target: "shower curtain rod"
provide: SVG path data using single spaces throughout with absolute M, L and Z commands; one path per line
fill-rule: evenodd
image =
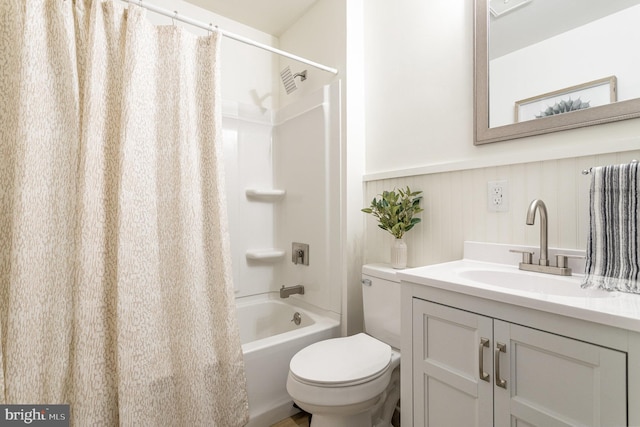
M 237 41 L 277 54 L 306 64 L 330 73 L 337 74 L 338 70 L 279 49 L 270 46 L 219 28 L 211 24 L 207 24 L 179 14 L 177 11 L 171 11 L 140 0 L 120 0 L 129 3 L 135 4 L 151 11 L 194 26 L 203 29 L 210 31 L 216 29 L 224 36 Z

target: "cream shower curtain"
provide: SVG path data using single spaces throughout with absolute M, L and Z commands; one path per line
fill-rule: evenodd
M 70 403 L 73 426 L 238 426 L 246 424 L 248 411 L 242 355 L 235 317 L 221 158 L 218 71 L 219 33 L 199 38 L 174 26 L 156 27 L 147 22 L 142 8 L 97 0 L 1 0 L 0 13 L 0 404 Z

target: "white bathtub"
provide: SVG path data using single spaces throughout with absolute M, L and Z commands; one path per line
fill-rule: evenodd
M 276 294 L 238 298 L 236 302 L 239 326 L 246 371 L 250 416 L 248 427 L 266 427 L 296 412 L 292 408 L 292 401 L 286 390 L 286 381 L 291 357 L 301 349 L 317 341 L 339 336 L 340 327 L 337 315 L 333 313 L 325 313 L 307 306 L 295 298 L 279 299 Z M 296 312 L 301 314 L 301 322 L 298 327 L 292 320 Z

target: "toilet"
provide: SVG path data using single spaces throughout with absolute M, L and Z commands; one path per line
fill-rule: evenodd
M 400 395 L 400 285 L 393 268 L 383 264 L 369 264 L 362 267 L 362 285 L 365 332 L 351 336 L 325 340 L 306 346 L 292 357 L 287 382 L 287 391 L 297 405 L 312 415 L 311 427 L 390 427 L 393 414 L 398 404 Z

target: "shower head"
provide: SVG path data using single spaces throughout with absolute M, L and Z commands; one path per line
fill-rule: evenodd
M 300 77 L 300 81 L 305 81 L 307 77 L 307 69 L 295 74 L 292 74 L 291 70 L 289 66 L 288 66 L 280 72 L 281 78 L 287 94 L 291 93 L 297 89 L 297 86 L 295 82 L 295 77 Z

